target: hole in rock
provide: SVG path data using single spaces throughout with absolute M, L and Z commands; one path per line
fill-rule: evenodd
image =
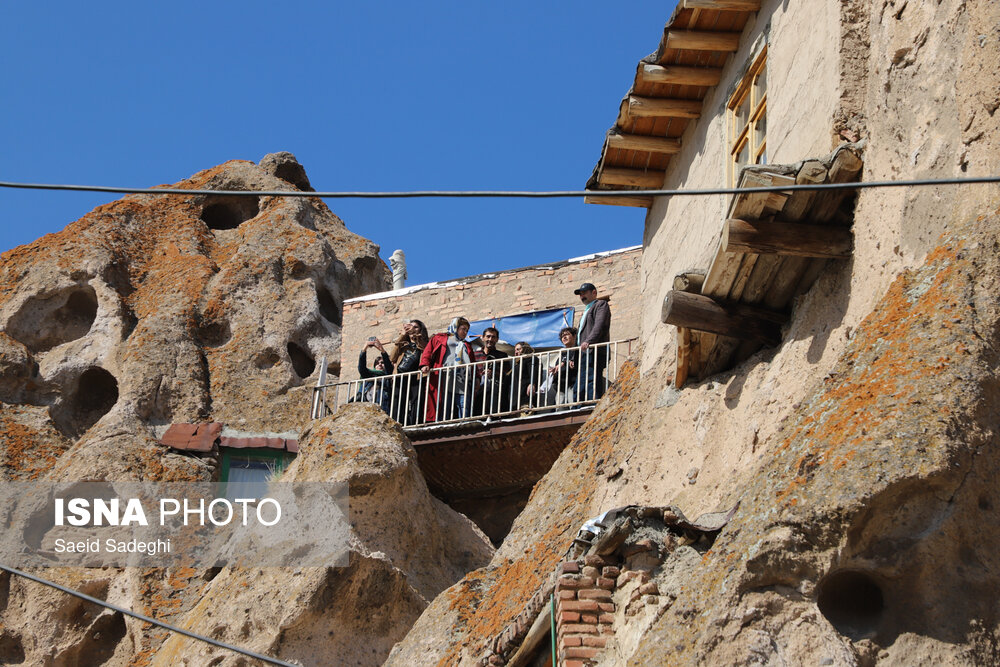
M 291 360 L 295 373 L 301 378 L 305 379 L 311 375 L 315 368 L 315 361 L 311 355 L 305 350 L 294 342 L 289 342 L 287 346 L 287 351 Z
M 25 302 L 15 315 L 7 323 L 7 333 L 24 344 L 36 354 L 86 335 L 95 321 L 98 308 L 97 296 L 93 288 L 88 285 L 70 287 L 46 298 L 34 297 Z
M 853 639 L 874 635 L 884 610 L 884 600 L 881 588 L 872 576 L 864 572 L 849 570 L 843 570 L 828 575 L 820 582 L 817 601 L 820 611 L 839 632 Z
M 266 348 L 256 354 L 253 359 L 255 366 L 259 369 L 264 370 L 273 367 L 280 359 L 278 352 L 271 348 Z
M 25 655 L 22 643 L 19 637 L 10 633 L 9 631 L 4 631 L 0 636 L 0 664 L 6 665 L 23 664 L 25 660 Z
M 320 313 L 325 319 L 338 326 L 342 326 L 342 312 L 336 300 L 329 290 L 324 285 L 320 284 L 317 288 L 317 295 Z
M 92 426 L 113 408 L 118 399 L 119 393 L 117 381 L 112 374 L 100 367 L 90 367 L 79 378 L 76 391 L 70 399 L 69 414 L 71 422 L 69 426 L 74 433 L 82 433 Z
M 259 199 L 254 197 L 241 197 L 232 196 L 210 199 L 204 204 L 200 217 L 211 230 L 222 230 L 235 229 L 242 223 L 258 215 L 259 211 Z
M 229 342 L 231 338 L 231 330 L 228 320 L 222 319 L 202 322 L 195 332 L 195 336 L 199 344 L 203 347 L 213 348 L 222 346 Z

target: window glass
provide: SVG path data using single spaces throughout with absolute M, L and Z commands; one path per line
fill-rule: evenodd
M 765 102 L 767 81 L 765 49 L 750 65 L 744 78 L 736 88 L 736 93 L 730 98 L 728 106 L 730 121 L 730 142 L 729 146 L 730 160 L 728 171 L 731 185 L 735 185 L 741 168 L 749 164 L 767 164 L 766 139 L 767 124 Z

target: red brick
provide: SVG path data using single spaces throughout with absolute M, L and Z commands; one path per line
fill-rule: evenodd
M 577 594 L 575 590 L 561 590 L 557 592 L 557 598 L 560 600 L 575 600 Z
M 615 618 L 614 613 L 602 613 L 599 617 L 599 622 L 602 624 L 609 624 L 614 622 Z
M 616 587 L 616 583 L 614 579 L 601 577 L 596 580 L 596 585 L 600 588 L 608 590 L 612 590 Z
M 581 620 L 581 616 L 578 612 L 570 611 L 561 611 L 558 617 L 558 623 L 575 623 Z
M 581 601 L 569 601 L 561 603 L 559 607 L 560 610 L 575 611 L 599 611 L 601 603 L 599 603 L 595 600 L 583 600 Z
M 588 599 L 611 600 L 612 596 L 611 592 L 603 589 L 590 589 L 578 591 L 578 595 L 579 599 Z
M 642 594 L 658 594 L 658 586 L 656 582 L 649 582 L 640 586 L 639 591 Z
M 594 637 L 588 636 L 582 638 L 582 644 L 585 646 L 589 646 L 602 648 L 606 646 L 608 639 L 607 637 L 600 637 L 602 636 Z
M 557 589 L 573 589 L 580 588 L 579 575 L 571 574 L 559 576 L 556 586 Z
M 598 603 L 600 611 L 607 612 L 615 612 L 615 607 L 614 603 L 608 602 L 602 602 Z
M 560 638 L 559 642 L 562 647 L 566 647 L 579 646 L 583 643 L 584 638 L 577 636 L 565 636 Z M 590 637 L 586 637 L 586 639 L 591 639 Z
M 580 588 L 589 588 L 594 586 L 595 582 L 594 578 L 586 576 L 581 576 L 579 579 L 579 584 Z
M 559 632 L 567 634 L 597 634 L 599 626 L 587 624 L 565 624 L 559 627 Z
M 582 568 L 582 573 L 584 576 L 592 578 L 596 580 L 602 574 L 599 568 L 592 566 L 586 566 Z
M 620 574 L 620 568 L 613 566 L 607 566 L 603 568 L 602 573 L 604 577 L 613 578 L 617 578 Z
M 560 564 L 559 569 L 559 574 L 578 573 L 580 570 L 579 564 L 574 561 L 565 561 Z
M 570 659 L 572 660 L 564 660 L 562 663 L 563 667 L 586 667 L 586 663 L 581 660 Z
M 615 634 L 612 625 L 608 624 L 603 624 L 599 626 L 599 634 Z
M 585 565 L 594 566 L 601 566 L 609 565 L 613 564 L 609 562 L 602 556 L 594 554 L 585 556 L 584 561 Z
M 569 658 L 577 658 L 592 659 L 596 657 L 600 654 L 600 649 L 593 647 L 571 647 L 566 650 L 565 655 Z

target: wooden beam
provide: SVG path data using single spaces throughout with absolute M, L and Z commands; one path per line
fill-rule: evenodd
M 534 656 L 535 651 L 549 635 L 551 631 L 551 608 L 550 604 L 545 604 L 533 623 L 518 649 L 507 663 L 507 667 L 525 667 L 531 663 Z
M 722 74 L 722 68 L 678 66 L 665 66 L 646 63 L 641 63 L 638 72 L 640 82 L 652 84 L 669 84 L 703 86 L 715 86 L 720 82 Z
M 734 52 L 738 50 L 741 32 L 715 32 L 680 30 L 669 29 L 666 34 L 665 49 L 691 50 L 725 52 Z
M 706 296 L 673 290 L 665 297 L 661 313 L 661 319 L 664 323 L 741 339 L 757 339 L 767 344 L 774 345 L 780 342 L 780 325 L 788 319 L 785 315 L 738 303 L 716 301 Z
M 682 0 L 682 9 L 703 9 L 723 11 L 760 11 L 761 0 Z
M 660 98 L 653 98 L 634 96 L 628 96 L 628 115 L 634 118 L 649 117 L 670 117 L 696 119 L 700 117 L 703 104 L 702 100 L 695 100 Z
M 662 187 L 665 176 L 665 171 L 610 167 L 606 167 L 599 173 L 598 182 L 604 185 L 633 186 L 653 189 Z
M 635 196 L 636 197 L 628 196 L 586 196 L 583 201 L 588 204 L 594 204 L 613 205 L 637 207 L 648 208 L 652 206 L 653 201 L 653 197 Z
M 677 340 L 676 363 L 674 382 L 675 389 L 681 389 L 689 376 L 691 353 L 691 330 L 684 327 L 677 327 Z
M 673 290 L 695 293 L 700 293 L 705 279 L 705 272 L 686 272 L 677 275 L 673 280 Z
M 607 140 L 608 148 L 613 148 L 627 150 L 634 150 L 652 153 L 669 154 L 674 154 L 679 152 L 681 148 L 681 143 L 679 139 L 621 133 L 623 134 L 609 134 Z
M 842 227 L 763 221 L 749 221 L 737 219 L 728 219 L 723 230 L 722 245 L 722 252 L 769 254 L 825 258 L 845 258 L 851 256 L 852 238 L 850 230 Z

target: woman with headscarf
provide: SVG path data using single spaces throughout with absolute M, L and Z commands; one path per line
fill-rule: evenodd
M 429 336 L 426 327 L 422 321 L 414 319 L 406 323 L 395 343 L 395 348 L 391 358 L 397 374 L 410 373 L 419 370 L 421 356 L 428 343 Z M 421 399 L 425 394 L 426 381 L 423 377 L 411 375 L 397 379 L 393 386 L 392 415 L 400 424 L 411 425 L 418 423 L 422 418 L 420 413 L 423 403 Z
M 469 321 L 463 317 L 455 317 L 449 326 L 446 333 L 439 333 L 434 335 L 422 353 L 420 364 L 422 373 L 428 377 L 426 416 L 428 422 L 464 417 L 471 408 L 476 379 L 470 376 L 469 367 L 463 365 L 473 362 L 474 354 L 470 344 L 464 340 L 470 327 Z

